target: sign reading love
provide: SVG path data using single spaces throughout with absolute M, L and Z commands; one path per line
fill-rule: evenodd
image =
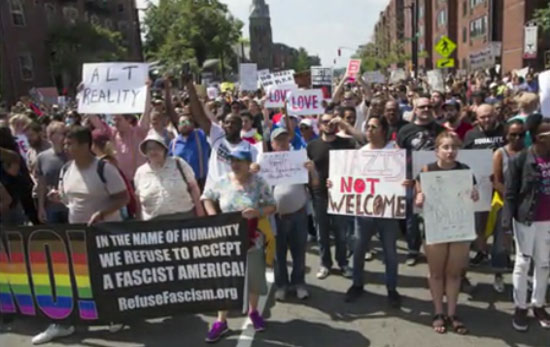
M 323 93 L 321 89 L 311 89 L 309 90 L 297 90 L 290 93 L 287 97 L 287 110 L 289 114 L 304 116 L 309 115 L 318 115 L 324 113 L 323 98 Z

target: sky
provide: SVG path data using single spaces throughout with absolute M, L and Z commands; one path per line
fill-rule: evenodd
M 336 67 L 345 67 L 350 57 L 360 45 L 367 43 L 372 38 L 374 27 L 378 19 L 379 14 L 389 2 L 389 0 L 265 0 L 270 7 L 272 33 L 274 42 L 283 43 L 296 48 L 304 47 L 310 55 L 320 55 L 322 66 L 334 66 L 334 59 L 336 59 Z M 244 22 L 243 37 L 249 37 L 248 20 L 251 5 L 254 0 L 219 0 L 223 3 L 227 4 L 230 11 L 234 16 Z M 144 7 L 145 0 L 136 0 L 139 8 Z M 338 47 L 342 47 L 342 56 L 338 57 L 337 53 Z

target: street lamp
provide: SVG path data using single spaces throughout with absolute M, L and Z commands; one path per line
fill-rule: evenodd
M 418 41 L 419 35 L 417 35 L 418 31 L 418 9 L 417 0 L 413 0 L 410 6 L 405 6 L 405 8 L 411 10 L 411 35 L 412 59 L 412 63 L 414 67 L 414 73 L 416 78 L 418 78 Z

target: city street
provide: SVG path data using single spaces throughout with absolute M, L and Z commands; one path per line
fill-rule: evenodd
M 261 299 L 267 324 L 267 331 L 254 334 L 243 317 L 234 313 L 229 321 L 230 335 L 216 345 L 223 347 L 280 347 L 303 346 L 328 347 L 341 346 L 404 347 L 413 346 L 436 347 L 442 346 L 455 347 L 477 346 L 490 347 L 504 346 L 525 347 L 546 347 L 550 345 L 550 331 L 545 331 L 532 321 L 528 335 L 519 333 L 512 328 L 511 321 L 512 311 L 510 276 L 506 276 L 507 286 L 505 294 L 497 295 L 492 288 L 493 275 L 483 269 L 471 272 L 469 277 L 476 287 L 472 297 L 461 293 L 459 311 L 471 333 L 466 337 L 450 332 L 444 335 L 438 335 L 431 330 L 432 307 L 426 280 L 427 266 L 422 263 L 413 268 L 400 265 L 399 290 L 403 297 L 402 310 L 388 309 L 383 282 L 383 267 L 380 250 L 374 261 L 366 263 L 368 285 L 366 287 L 367 293 L 354 304 L 343 303 L 344 294 L 351 282 L 336 273 L 321 281 L 315 278 L 318 260 L 315 246 L 311 246 L 307 260 L 307 280 L 312 295 L 308 300 L 300 301 L 290 295 L 287 303 L 274 302 L 274 286 L 270 288 L 269 297 Z M 183 315 L 159 318 L 133 324 L 120 333 L 112 334 L 103 327 L 95 327 L 87 331 L 79 329 L 77 334 L 44 346 L 86 346 L 90 347 L 109 346 L 205 346 L 203 339 L 215 315 Z M 0 346 L 29 346 L 31 337 L 46 324 L 19 320 L 11 326 L 11 331 L 1 333 Z M 400 241 L 401 264 L 404 262 L 404 243 Z

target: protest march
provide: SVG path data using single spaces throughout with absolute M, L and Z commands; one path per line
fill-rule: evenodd
M 404 316 L 438 336 L 445 334 L 481 336 L 479 312 L 492 316 L 493 294 L 510 306 L 507 313 L 498 315 L 499 329 L 527 334 L 543 346 L 550 346 L 550 316 L 546 308 L 550 271 L 550 70 L 530 68 L 502 73 L 480 68 L 465 74 L 455 69 L 415 70 L 402 64 L 365 70 L 365 61 L 353 55 L 339 70 L 330 64 L 310 64 L 304 72 L 293 67 L 268 68 L 253 60 L 238 60 L 232 79 L 219 79 L 190 68 L 187 61 L 169 69 L 139 61 L 90 60 L 79 64 L 79 81 L 53 103 L 25 95 L 0 110 L 0 335 L 12 329 L 35 345 L 85 336 L 97 326 L 117 335 L 148 320 L 183 315 L 211 318 L 200 333 L 206 344 L 232 338 L 232 317 L 243 317 L 252 333 L 269 332 L 272 326 L 286 328 L 265 310 L 266 305 L 302 307 L 305 322 L 317 296 L 329 303 L 323 309 L 347 325 L 357 316 Z M 425 278 L 414 280 L 404 272 L 425 265 Z M 489 284 L 475 287 L 470 280 L 480 268 Z M 377 280 L 385 293 L 374 300 L 369 290 Z M 329 291 L 321 285 L 337 278 L 339 291 Z M 466 297 L 485 307 L 476 311 L 466 307 Z M 371 345 L 347 341 L 344 334 L 337 340 L 350 346 Z M 17 331 L 21 321 L 30 322 L 32 329 Z M 281 340 L 273 345 L 313 345 Z M 338 301 L 345 308 L 333 314 L 331 305 Z M 360 311 L 377 300 L 376 311 Z M 377 330 L 400 330 L 385 323 Z M 253 1 L 257 13 L 264 1 Z

